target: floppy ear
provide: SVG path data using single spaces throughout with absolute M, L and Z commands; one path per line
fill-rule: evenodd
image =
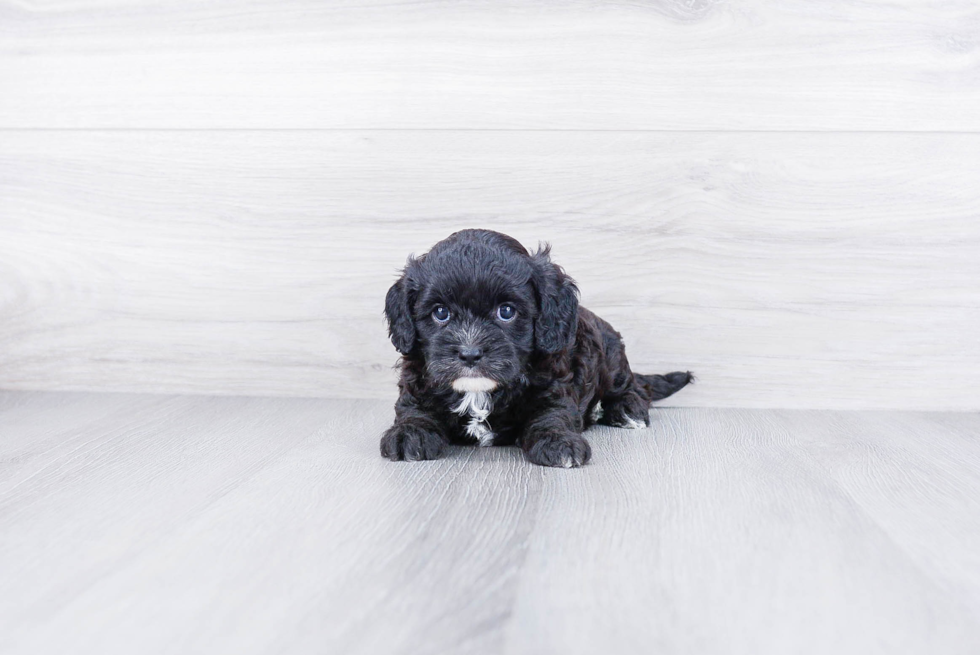
M 414 349 L 417 340 L 416 331 L 411 309 L 410 291 L 408 281 L 408 266 L 400 279 L 392 285 L 386 295 L 385 314 L 388 324 L 389 336 L 395 348 L 401 353 L 406 355 Z
M 561 268 L 550 260 L 550 246 L 546 245 L 530 258 L 534 270 L 532 281 L 537 291 L 539 302 L 539 311 L 534 327 L 535 345 L 538 350 L 548 354 L 555 354 L 570 346 L 574 341 L 577 324 L 578 306 L 578 291 L 574 281 L 563 272 Z

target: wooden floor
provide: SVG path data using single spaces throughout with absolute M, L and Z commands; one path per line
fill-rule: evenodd
M 528 465 L 516 449 L 456 449 L 439 462 L 391 463 L 378 456 L 378 436 L 393 415 L 388 402 L 326 400 L 7 392 L 0 399 L 0 651 L 15 653 L 749 653 L 980 653 L 980 414 L 676 409 L 653 410 L 650 430 L 593 429 L 594 462 L 582 470 L 549 470 Z

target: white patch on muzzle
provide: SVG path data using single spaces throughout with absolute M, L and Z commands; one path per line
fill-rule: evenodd
M 459 377 L 451 384 L 454 390 L 461 393 L 476 392 L 486 393 L 492 391 L 497 385 L 497 381 L 484 377 Z
M 466 427 L 466 432 L 478 440 L 481 446 L 491 446 L 495 436 L 486 421 L 491 411 L 491 401 L 489 392 L 495 389 L 497 382 L 488 378 L 476 377 L 462 377 L 453 382 L 453 389 L 463 394 L 462 400 L 451 410 L 461 416 L 467 414 L 471 417 Z

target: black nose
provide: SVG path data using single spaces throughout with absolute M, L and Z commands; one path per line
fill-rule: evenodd
M 459 358 L 469 366 L 472 366 L 482 358 L 482 349 L 474 346 L 461 346 L 459 353 Z

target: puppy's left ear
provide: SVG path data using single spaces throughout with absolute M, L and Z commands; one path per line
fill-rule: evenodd
M 386 295 L 385 311 L 390 339 L 397 350 L 405 356 L 412 351 L 415 346 L 417 339 L 416 329 L 412 315 L 412 303 L 410 295 L 409 270 L 413 262 L 410 261 L 401 278 L 391 286 Z
M 578 290 L 573 279 L 566 275 L 561 268 L 550 261 L 550 246 L 546 246 L 530 257 L 534 272 L 532 278 L 539 300 L 539 313 L 534 325 L 535 345 L 538 350 L 548 354 L 555 354 L 570 346 L 574 341 L 577 326 L 578 308 Z

